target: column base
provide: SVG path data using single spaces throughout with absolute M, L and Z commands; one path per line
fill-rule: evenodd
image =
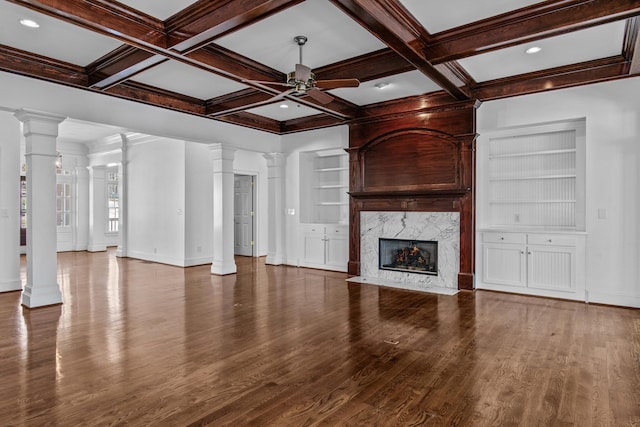
M 284 258 L 282 255 L 274 254 L 267 254 L 265 261 L 265 264 L 274 265 L 280 265 L 284 264 Z
M 238 271 L 236 265 L 234 261 L 225 263 L 226 262 L 218 261 L 213 260 L 211 268 L 211 273 L 217 275 L 223 275 L 234 274 Z
M 15 280 L 0 282 L 0 293 L 7 292 L 22 290 L 22 284 L 21 280 L 17 279 L 19 280 Z
M 62 304 L 62 296 L 59 285 L 57 283 L 54 285 L 44 286 L 38 285 L 34 290 L 31 285 L 27 284 L 22 295 L 22 305 L 28 308 L 33 308 L 59 304 Z
M 88 252 L 102 252 L 107 250 L 107 248 L 106 244 L 90 244 L 87 249 Z
M 123 248 L 119 246 L 118 246 L 116 250 L 116 257 L 127 257 L 126 250 Z

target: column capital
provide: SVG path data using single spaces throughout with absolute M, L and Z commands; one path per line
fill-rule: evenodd
M 235 153 L 236 149 L 226 147 L 221 143 L 213 143 L 208 145 L 208 147 L 213 154 L 214 160 L 234 160 Z
M 269 167 L 279 167 L 284 166 L 286 159 L 286 157 L 284 153 L 276 152 L 272 152 L 270 153 L 266 153 L 262 155 L 266 159 L 268 168 Z
M 66 117 L 54 114 L 32 110 L 22 109 L 15 112 L 14 116 L 25 125 L 24 128 L 24 135 L 26 136 L 36 134 L 57 137 L 58 135 L 58 125 L 66 119 Z

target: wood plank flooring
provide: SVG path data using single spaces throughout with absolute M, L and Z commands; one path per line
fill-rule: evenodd
M 71 252 L 59 254 L 59 280 L 63 291 L 64 305 L 30 310 L 20 306 L 20 292 L 0 294 L 0 426 L 99 426 L 106 425 L 227 426 L 640 426 L 640 310 L 586 304 L 481 291 L 445 296 L 346 283 L 346 274 L 282 266 L 265 266 L 263 259 L 237 257 L 238 274 L 221 277 L 210 275 L 210 266 L 180 268 L 130 259 L 116 259 L 113 249 L 102 253 Z

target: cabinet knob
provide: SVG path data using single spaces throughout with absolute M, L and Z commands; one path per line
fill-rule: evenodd
M 531 252 L 528 252 L 528 255 L 531 255 Z
M 552 242 L 552 239 L 548 239 L 548 242 Z
M 524 251 L 520 251 L 521 254 L 524 254 Z
M 504 237 L 501 237 L 500 240 L 504 240 Z

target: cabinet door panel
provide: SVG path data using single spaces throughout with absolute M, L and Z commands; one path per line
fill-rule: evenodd
M 343 268 L 343 269 L 347 267 L 348 259 L 348 239 L 342 237 L 330 236 L 328 234 L 326 244 L 327 242 L 327 265 L 337 267 Z
M 483 258 L 484 262 L 483 269 L 483 280 L 488 283 L 524 287 L 525 283 L 524 246 L 518 245 L 483 244 Z
M 303 263 L 309 265 L 316 265 L 325 264 L 325 241 L 324 234 L 308 234 L 304 236 L 304 258 Z
M 528 287 L 532 288 L 565 291 L 575 291 L 575 248 L 565 247 L 541 246 L 528 246 Z

